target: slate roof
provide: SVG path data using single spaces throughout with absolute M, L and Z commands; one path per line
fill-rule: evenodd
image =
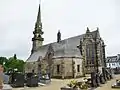
M 117 56 L 111 56 L 106 58 L 106 62 L 109 63 L 117 62 L 118 61 Z
M 109 63 L 120 62 L 120 54 L 116 55 L 118 56 L 110 56 L 106 58 L 106 63 Z
M 44 58 L 47 52 L 50 45 L 51 45 L 54 51 L 54 55 L 53 58 L 62 57 L 81 57 L 79 49 L 77 47 L 80 43 L 80 39 L 82 39 L 83 38 L 85 34 L 80 35 L 76 36 L 66 39 L 62 40 L 58 43 L 56 42 L 41 46 L 37 51 L 30 55 L 30 56 L 27 60 L 26 62 L 33 62 L 38 60 L 40 56 L 41 58 L 42 56 L 42 60 Z M 91 33 L 94 39 L 96 36 L 98 31 L 97 30 L 92 32 Z

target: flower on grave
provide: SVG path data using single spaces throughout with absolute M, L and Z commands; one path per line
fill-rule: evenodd
M 89 86 L 87 86 L 89 85 L 84 82 L 82 82 L 82 84 L 78 87 L 81 89 L 86 89 L 87 90 Z
M 69 87 L 76 88 L 78 87 L 77 82 L 78 84 L 77 80 L 72 80 L 72 82 L 71 80 L 69 84 L 67 84 Z

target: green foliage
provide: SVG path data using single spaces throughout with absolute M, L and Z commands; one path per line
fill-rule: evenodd
M 89 86 L 87 86 L 89 85 L 84 82 L 83 81 L 79 87 L 81 89 L 87 90 Z
M 23 72 L 24 68 L 24 64 L 26 63 L 22 60 L 18 59 L 17 58 L 15 53 L 14 56 L 9 58 L 8 60 L 6 57 L 0 57 L 0 64 L 3 65 L 5 71 L 8 71 L 10 69 L 16 69 L 16 67 L 19 72 Z M 4 65 L 3 63 L 4 61 Z
M 0 65 L 3 65 L 4 69 L 5 72 L 7 68 L 7 67 L 4 66 L 4 62 L 5 63 L 9 60 L 5 57 L 0 57 Z
M 6 63 L 8 59 L 5 57 L 0 57 L 0 63 L 2 66 L 5 61 Z
M 69 84 L 66 84 L 70 87 L 74 88 L 78 88 L 86 90 L 88 89 L 88 84 L 85 82 L 79 82 L 75 80 L 72 80 L 72 82 L 71 80 Z
M 67 84 L 69 87 L 76 88 L 78 87 L 77 82 L 76 80 L 72 80 L 72 82 L 71 80 L 69 84 Z

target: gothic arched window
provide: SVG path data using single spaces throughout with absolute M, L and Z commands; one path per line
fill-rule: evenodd
M 89 65 L 94 64 L 94 53 L 95 55 L 94 50 L 94 44 L 91 42 L 90 42 L 86 44 L 86 61 L 87 59 L 86 64 Z

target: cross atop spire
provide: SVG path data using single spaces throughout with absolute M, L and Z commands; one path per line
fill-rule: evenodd
M 37 18 L 37 22 L 35 23 L 41 23 L 41 14 L 40 3 L 39 6 Z

